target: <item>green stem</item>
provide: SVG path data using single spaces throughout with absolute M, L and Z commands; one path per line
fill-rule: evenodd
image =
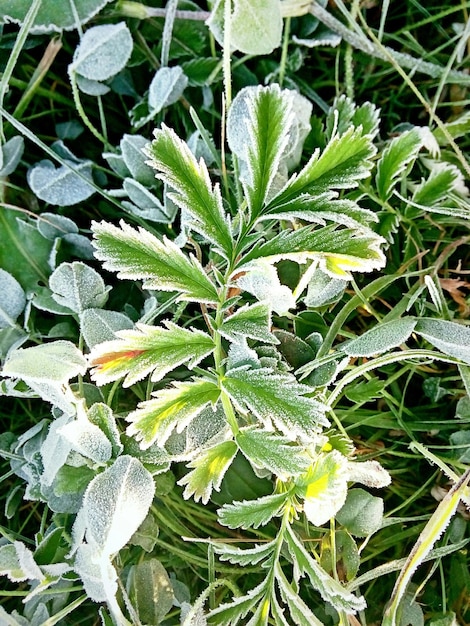
M 110 147 L 106 139 L 95 127 L 90 120 L 86 114 L 81 102 L 80 97 L 78 86 L 76 80 L 76 73 L 72 70 L 69 74 L 72 90 L 73 97 L 75 106 L 82 120 L 87 127 L 90 131 L 99 141 L 103 143 L 106 148 Z
M 288 51 L 290 32 L 291 18 L 287 17 L 284 22 L 284 29 L 282 50 L 280 62 L 279 75 L 279 84 L 282 88 L 285 77 L 287 62 Z

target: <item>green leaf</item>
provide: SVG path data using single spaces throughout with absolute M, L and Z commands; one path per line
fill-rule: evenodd
M 395 186 L 404 174 L 408 166 L 412 164 L 416 158 L 422 145 L 422 139 L 417 129 L 413 129 L 405 132 L 394 138 L 390 143 L 383 151 L 377 164 L 376 183 L 380 198 L 384 202 L 389 199 Z
M 382 522 L 384 506 L 382 498 L 376 497 L 359 488 L 349 490 L 346 500 L 343 506 L 336 515 L 336 520 L 341 524 L 346 527 L 349 532 L 358 537 L 366 537 L 376 532 L 380 527 Z
M 11 274 L 0 268 L 0 329 L 10 328 L 14 329 L 16 325 L 16 320 L 23 311 L 26 305 L 26 295 L 23 289 L 19 283 Z
M 99 554 L 111 556 L 126 544 L 145 518 L 152 502 L 155 488 L 153 478 L 138 459 L 123 454 L 107 469 L 92 480 L 85 493 L 82 505 L 85 519 L 87 541 Z
M 311 442 L 316 435 L 320 426 L 325 426 L 329 424 L 325 416 L 325 408 L 323 404 L 304 395 L 311 392 L 311 388 L 305 385 L 299 384 L 292 375 L 277 373 L 267 368 L 251 369 L 241 367 L 228 372 L 222 383 L 223 388 L 227 392 L 241 412 L 250 411 L 265 425 L 269 428 L 273 424 L 290 439 L 300 438 L 303 442 Z
M 84 374 L 86 370 L 86 361 L 83 355 L 73 343 L 66 341 L 57 341 L 23 349 L 19 349 L 11 353 L 2 370 L 3 375 L 20 378 L 26 382 L 31 381 L 54 383 L 61 385 L 80 374 Z
M 261 497 L 256 500 L 238 502 L 236 501 L 232 504 L 226 504 L 218 510 L 218 516 L 220 523 L 232 529 L 239 528 L 245 529 L 252 528 L 257 528 L 265 525 L 274 517 L 279 516 L 286 502 L 286 493 L 281 493 Z M 254 561 L 252 556 L 247 562 L 248 552 L 245 550 L 241 551 L 244 564 L 248 563 L 254 563 L 262 559 L 261 557 Z M 233 561 L 232 556 L 227 560 Z
M 249 427 L 240 430 L 235 438 L 238 445 L 241 451 L 255 468 L 268 470 L 285 480 L 291 476 L 299 474 L 305 471 L 311 460 L 305 453 L 304 448 L 293 444 L 290 440 L 275 433 L 265 430 Z
M 198 458 L 189 463 L 188 467 L 195 468 L 178 481 L 178 485 L 186 485 L 183 496 L 186 500 L 192 496 L 197 501 L 201 500 L 205 505 L 209 500 L 213 489 L 218 491 L 225 473 L 230 465 L 237 452 L 237 444 L 233 441 L 225 441 L 204 451 L 198 455 Z
M 232 626 L 247 615 L 249 611 L 258 604 L 267 593 L 267 587 L 268 579 L 264 579 L 261 583 L 251 590 L 245 595 L 236 597 L 229 603 L 223 604 L 211 611 L 208 615 L 211 623 L 217 624 L 223 626 Z
M 95 237 L 96 257 L 103 262 L 106 269 L 118 272 L 118 277 L 135 280 L 144 278 L 144 288 L 179 292 L 181 300 L 213 303 L 218 301 L 218 294 L 215 286 L 210 280 L 199 262 L 193 257 L 188 257 L 172 242 L 165 237 L 161 241 L 143 229 L 135 230 L 121 220 L 121 229 L 111 224 L 93 222 L 92 229 Z
M 218 542 L 213 545 L 214 552 L 219 555 L 220 560 L 244 566 L 257 564 L 271 556 L 277 544 L 276 540 L 260 544 L 256 544 L 253 548 L 243 549 L 234 546 L 230 544 L 225 544 Z M 218 511 L 219 519 L 222 519 L 221 514 L 225 515 L 225 511 L 231 508 L 244 503 L 235 503 L 232 505 L 227 505 Z M 238 523 L 234 528 L 239 527 Z M 267 497 L 272 498 L 272 496 Z
M 459 323 L 439 319 L 427 318 L 420 318 L 416 324 L 415 331 L 443 353 L 460 359 L 470 365 L 470 328 Z
M 220 394 L 220 390 L 214 383 L 201 379 L 190 382 L 175 383 L 174 387 L 162 390 L 153 394 L 157 398 L 139 404 L 139 408 L 128 415 L 127 420 L 132 423 L 127 429 L 127 434 L 141 441 L 141 448 L 146 449 L 156 442 L 162 447 L 175 428 L 180 432 L 210 403 L 215 406 Z
M 182 95 L 188 83 L 188 79 L 184 73 L 182 68 L 178 66 L 172 67 L 160 67 L 157 71 L 149 86 L 149 108 L 153 117 L 164 108 L 176 103 Z
M 221 193 L 218 185 L 212 186 L 207 167 L 203 159 L 198 162 L 186 143 L 179 138 L 174 131 L 163 124 L 162 128 L 155 131 L 155 137 L 147 151 L 150 158 L 149 164 L 157 171 L 156 176 L 166 182 L 173 191 L 168 195 L 178 206 L 188 212 L 193 219 L 190 226 L 219 248 L 221 253 L 230 259 L 233 246 L 233 240 L 229 221 L 223 209 Z
M 84 24 L 99 12 L 111 0 L 74 0 L 74 11 L 71 11 L 70 5 L 60 3 L 59 5 L 56 0 L 42 0 L 32 28 L 29 32 L 40 33 L 76 29 L 79 24 Z M 10 2 L 0 10 L 0 23 L 11 22 L 22 23 L 31 6 L 31 0 L 15 0 L 15 2 Z
M 248 169 L 247 180 L 242 179 L 252 220 L 261 213 L 266 202 L 270 196 L 273 184 L 286 150 L 294 122 L 293 107 L 293 92 L 285 90 L 281 91 L 278 85 L 272 85 L 268 87 L 248 87 L 239 92 L 233 102 L 228 115 L 227 130 L 229 146 L 246 164 Z
M 94 307 L 101 308 L 106 303 L 108 290 L 102 278 L 94 269 L 81 262 L 74 262 L 72 263 L 63 263 L 56 268 L 49 280 L 49 285 L 53 292 L 52 296 L 57 303 L 70 309 L 75 312 L 80 314 L 86 309 Z
M 151 381 L 157 381 L 163 378 L 166 374 L 182 364 L 192 368 L 214 351 L 214 342 L 209 335 L 196 329 L 188 329 L 178 326 L 171 322 L 165 321 L 166 328 L 137 324 L 135 330 L 123 330 L 116 333 L 117 339 L 105 342 L 94 347 L 89 356 L 90 363 L 92 367 L 92 378 L 100 385 L 117 380 L 125 375 L 123 386 L 127 387 L 142 379 L 152 372 Z
M 326 124 L 326 134 L 329 139 L 334 133 L 343 134 L 346 130 L 352 126 L 357 127 L 361 126 L 363 134 L 367 134 L 374 137 L 378 131 L 380 119 L 380 110 L 373 104 L 369 102 L 364 102 L 361 106 L 357 106 L 349 97 L 343 95 L 335 99 L 335 100 L 327 115 Z
M 241 52 L 252 55 L 268 55 L 281 44 L 282 27 L 281 4 L 278 0 L 231 0 L 233 9 L 230 21 L 230 45 Z M 220 45 L 224 45 L 224 28 L 225 0 L 218 0 L 207 23 L 212 33 Z
M 333 137 L 321 154 L 319 149 L 315 150 L 312 156 L 301 172 L 292 176 L 282 190 L 269 203 L 268 212 L 293 200 L 301 194 L 306 193 L 314 195 L 334 189 L 346 189 L 356 187 L 359 181 L 369 176 L 372 165 L 371 159 L 374 155 L 376 150 L 369 136 L 362 133 L 362 128 L 351 127 L 342 134 Z
M 414 190 L 412 200 L 416 204 L 422 206 L 423 210 L 453 215 L 470 219 L 470 213 L 468 206 L 461 209 L 453 207 L 449 197 L 451 193 L 465 193 L 466 189 L 462 175 L 460 171 L 455 165 L 443 161 L 439 161 L 431 165 L 431 172 L 427 179 L 421 181 Z M 438 204 L 443 204 L 442 208 Z
M 296 481 L 296 492 L 300 498 L 304 498 L 304 512 L 309 521 L 316 526 L 321 526 L 330 520 L 344 504 L 347 494 L 347 459 L 335 449 L 330 452 L 319 456 L 307 473 Z
M 51 270 L 49 262 L 53 246 L 53 242 L 42 236 L 35 226 L 17 217 L 17 212 L 3 208 L 0 211 L 0 266 L 17 280 L 26 293 L 35 291 L 38 282 L 47 284 Z
M 142 624 L 159 624 L 171 608 L 175 599 L 171 582 L 165 569 L 159 560 L 155 558 L 141 561 L 136 564 L 131 566 L 126 583 L 126 590 L 137 613 L 139 619 Z
M 319 592 L 324 601 L 331 603 L 338 610 L 344 611 L 348 614 L 353 614 L 366 608 L 366 602 L 362 596 L 357 596 L 343 587 L 340 583 L 329 576 L 325 571 L 306 550 L 289 525 L 286 529 L 286 539 L 288 550 L 291 555 L 294 566 L 294 579 L 297 580 L 302 576 L 306 575 L 315 589 Z
M 133 40 L 129 29 L 124 21 L 113 24 L 103 24 L 89 28 L 82 37 L 78 46 L 75 51 L 74 58 L 69 70 L 77 73 L 89 80 L 100 81 L 105 81 L 119 73 L 127 64 L 133 49 Z
M 417 321 L 414 317 L 405 317 L 383 323 L 380 323 L 356 339 L 352 340 L 342 348 L 348 356 L 352 356 L 369 357 L 377 354 L 381 354 L 404 343 L 411 335 L 416 325 Z
M 279 343 L 275 336 L 270 332 L 271 324 L 271 311 L 269 306 L 265 301 L 251 305 L 248 304 L 238 309 L 230 316 L 224 319 L 222 326 L 219 330 L 220 334 L 230 340 L 234 341 L 238 341 L 241 337 L 245 337 L 267 343 L 274 344 Z
M 275 576 L 282 598 L 287 605 L 294 624 L 301 626 L 323 626 L 323 623 L 319 621 L 288 581 L 278 562 L 277 561 L 274 567 Z
M 255 259 L 264 259 L 272 264 L 284 259 L 288 259 L 302 264 L 311 259 L 319 261 L 321 269 L 334 278 L 350 278 L 350 271 L 370 271 L 381 268 L 385 263 L 385 257 L 380 248 L 383 240 L 371 231 L 367 233 L 349 229 L 338 230 L 333 225 L 318 229 L 310 226 L 302 227 L 296 230 L 284 230 L 268 241 L 254 246 L 252 250 L 244 256 L 241 267 L 248 265 Z

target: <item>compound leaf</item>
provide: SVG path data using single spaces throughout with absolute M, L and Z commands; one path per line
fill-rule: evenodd
M 223 604 L 210 612 L 208 616 L 211 622 L 223 626 L 230 626 L 238 623 L 240 619 L 244 618 L 250 610 L 258 604 L 267 593 L 267 584 L 268 580 L 266 577 L 259 585 L 252 589 L 245 595 L 234 598 L 230 603 Z
M 281 191 L 270 201 L 267 212 L 289 202 L 305 192 L 314 195 L 334 189 L 346 189 L 356 187 L 359 181 L 369 176 L 372 165 L 371 159 L 376 151 L 369 135 L 364 135 L 361 127 L 356 128 L 352 126 L 341 135 L 334 135 L 321 154 L 318 148 L 303 169 L 299 173 L 292 176 Z
M 365 609 L 366 605 L 364 598 L 362 596 L 358 596 L 344 588 L 341 584 L 330 576 L 325 571 L 306 550 L 298 538 L 289 526 L 287 526 L 286 535 L 287 547 L 292 557 L 292 561 L 294 565 L 294 577 L 296 581 L 300 576 L 307 575 L 315 589 L 318 590 L 324 600 L 331 603 L 336 609 L 344 611 L 348 614 L 352 614 L 358 611 Z
M 223 387 L 241 412 L 250 411 L 264 424 L 269 428 L 273 424 L 291 440 L 298 438 L 306 442 L 310 442 L 320 426 L 328 425 L 324 405 L 316 400 L 304 395 L 311 392 L 311 387 L 298 383 L 293 375 L 274 372 L 269 368 L 251 369 L 241 367 L 228 372 L 222 382 Z
M 179 485 L 186 485 L 183 496 L 186 500 L 192 496 L 197 501 L 201 500 L 205 505 L 209 500 L 213 489 L 219 491 L 222 480 L 234 457 L 237 451 L 237 444 L 233 441 L 225 441 L 205 450 L 187 466 L 193 469 L 178 482 Z
M 261 497 L 256 500 L 237 502 L 230 504 L 226 504 L 218 510 L 218 515 L 220 523 L 232 529 L 239 528 L 245 529 L 252 528 L 257 528 L 266 524 L 274 517 L 279 515 L 283 508 L 286 502 L 286 493 L 281 493 Z M 242 550 L 240 554 L 244 564 L 257 562 L 264 558 L 263 553 L 257 555 L 249 556 L 249 552 Z M 229 557 L 224 559 L 233 562 L 234 554 Z
M 261 544 L 257 544 L 252 548 L 242 549 L 229 544 L 222 544 L 218 542 L 214 544 L 213 548 L 215 553 L 219 555 L 220 560 L 244 566 L 249 565 L 254 565 L 268 558 L 272 553 L 276 546 L 276 541 L 272 541 Z M 226 505 L 218 511 L 219 520 L 223 519 L 222 517 L 229 508 L 233 506 L 239 505 L 244 503 L 235 503 L 232 505 Z M 238 524 L 232 528 L 240 527 Z M 272 498 L 272 496 L 267 497 Z
M 92 229 L 95 237 L 96 257 L 103 262 L 106 269 L 118 272 L 119 277 L 135 280 L 144 279 L 144 288 L 179 292 L 180 299 L 201 302 L 218 302 L 218 295 L 215 285 L 211 282 L 200 263 L 194 257 L 188 257 L 172 242 L 164 237 L 163 242 L 142 228 L 135 230 L 121 220 L 121 228 L 104 222 L 100 223 L 93 222 Z
M 371 231 L 367 232 L 345 229 L 339 230 L 332 225 L 319 229 L 309 226 L 303 227 L 296 230 L 284 230 L 267 242 L 256 245 L 243 259 L 243 264 L 249 266 L 254 259 L 264 259 L 270 263 L 275 263 L 283 259 L 287 259 L 303 263 L 310 259 L 319 260 L 321 269 L 334 278 L 350 278 L 350 271 L 371 271 L 382 267 L 385 263 L 385 257 L 379 246 L 383 240 Z
M 125 376 L 123 386 L 130 386 L 152 372 L 152 380 L 157 381 L 164 377 L 167 373 L 184 363 L 191 368 L 198 364 L 202 359 L 213 351 L 214 345 L 212 338 L 207 334 L 196 329 L 186 329 L 166 320 L 165 327 L 155 327 L 137 323 L 136 329 L 117 331 L 117 339 L 99 344 L 92 349 L 89 358 L 92 368 L 92 377 L 100 385 L 113 381 Z
M 174 131 L 163 124 L 161 128 L 155 131 L 155 137 L 147 151 L 150 158 L 149 165 L 153 167 L 157 172 L 156 176 L 166 182 L 173 191 L 167 195 L 181 208 L 192 216 L 191 227 L 217 246 L 222 253 L 229 258 L 233 247 L 233 240 L 229 221 L 223 209 L 221 193 L 218 185 L 212 186 L 207 167 L 202 157 L 198 162 L 186 143 L 179 138 Z
M 238 309 L 230 316 L 225 319 L 219 331 L 225 337 L 233 341 L 238 341 L 241 337 L 245 337 L 268 343 L 275 344 L 280 343 L 270 331 L 271 325 L 271 311 L 269 306 L 265 301 L 251 305 L 248 304 Z
M 280 477 L 286 479 L 290 476 L 303 473 L 312 461 L 305 454 L 304 449 L 294 444 L 287 438 L 266 430 L 248 427 L 240 430 L 235 438 L 240 450 L 252 465 L 260 469 L 266 469 Z
M 156 392 L 156 398 L 140 404 L 138 409 L 129 414 L 127 420 L 132 423 L 127 430 L 127 434 L 141 441 L 141 447 L 144 449 L 150 447 L 155 441 L 162 447 L 175 427 L 180 432 L 211 402 L 214 406 L 220 394 L 219 388 L 212 382 L 200 379 L 191 382 L 177 383 L 174 387 Z
M 376 184 L 381 200 L 386 201 L 391 196 L 394 187 L 402 176 L 409 165 L 415 160 L 422 145 L 422 140 L 419 133 L 415 128 L 404 132 L 400 135 L 392 140 L 382 153 L 377 165 Z

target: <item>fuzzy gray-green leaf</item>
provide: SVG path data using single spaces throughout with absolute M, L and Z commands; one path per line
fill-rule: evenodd
M 344 347 L 344 351 L 349 356 L 369 357 L 376 354 L 381 354 L 404 343 L 410 336 L 416 326 L 417 320 L 412 317 L 405 317 L 384 323 L 380 323 L 356 339 L 352 340 Z
M 417 321 L 415 331 L 443 353 L 460 359 L 470 365 L 470 328 L 462 324 L 445 320 L 429 318 L 422 318 Z

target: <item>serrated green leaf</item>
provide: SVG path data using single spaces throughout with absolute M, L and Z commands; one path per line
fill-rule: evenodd
M 296 484 L 296 491 L 299 497 L 304 498 L 304 512 L 309 521 L 316 526 L 321 526 L 330 520 L 344 504 L 347 494 L 347 460 L 339 451 L 334 450 L 328 453 L 320 455 L 306 474 L 299 478 Z
M 270 431 L 249 427 L 240 430 L 235 438 L 238 445 L 241 451 L 246 457 L 256 468 L 268 470 L 285 480 L 290 476 L 300 474 L 305 471 L 311 460 L 305 453 L 305 449 L 299 446 L 295 445 L 288 439 Z
M 400 136 L 394 138 L 390 143 L 383 151 L 377 164 L 376 183 L 380 198 L 384 201 L 389 199 L 395 186 L 403 175 L 407 167 L 415 160 L 422 145 L 422 141 L 420 133 L 415 129 L 403 132 Z
M 362 596 L 357 596 L 343 587 L 340 583 L 329 576 L 326 572 L 307 551 L 289 525 L 286 530 L 286 539 L 288 550 L 291 555 L 294 566 L 294 580 L 298 580 L 302 576 L 306 575 L 315 589 L 319 592 L 321 596 L 326 602 L 330 602 L 336 609 L 344 611 L 348 614 L 353 614 L 366 608 L 366 602 Z
M 287 605 L 294 624 L 298 626 L 323 626 L 323 623 L 318 620 L 296 591 L 292 587 L 292 586 L 288 581 L 278 562 L 277 561 L 274 567 L 275 576 L 282 598 Z
M 433 212 L 439 212 L 439 203 L 443 203 L 451 215 L 453 214 L 452 208 L 455 214 L 470 219 L 470 209 L 460 209 L 449 206 L 449 195 L 453 192 L 465 192 L 465 187 L 462 175 L 459 169 L 455 165 L 441 161 L 432 166 L 430 174 L 427 179 L 421 181 L 414 190 L 412 199 L 414 203 L 421 206 L 426 210 L 430 210 Z
M 226 257 L 230 258 L 233 247 L 233 241 L 230 224 L 222 205 L 222 199 L 218 185 L 212 186 L 207 167 L 202 159 L 198 162 L 186 143 L 179 138 L 174 131 L 163 124 L 162 128 L 155 131 L 155 137 L 147 151 L 150 158 L 149 164 L 157 171 L 156 176 L 166 182 L 173 191 L 169 195 L 178 206 L 188 212 L 193 219 L 191 227 L 217 246 Z
M 127 429 L 127 434 L 141 441 L 141 449 L 149 448 L 155 441 L 162 447 L 175 428 L 180 432 L 210 403 L 215 406 L 220 394 L 220 390 L 215 384 L 209 381 L 199 379 L 191 382 L 175 383 L 174 387 L 162 390 L 154 394 L 156 398 L 139 404 L 139 408 L 128 415 L 127 420 L 132 423 Z
M 303 227 L 296 230 L 284 230 L 268 241 L 254 246 L 252 250 L 244 257 L 242 263 L 249 266 L 250 262 L 256 259 L 264 259 L 273 264 L 285 258 L 300 263 L 305 263 L 308 259 L 318 260 L 322 270 L 334 278 L 350 278 L 350 271 L 371 271 L 382 267 L 385 263 L 385 257 L 379 246 L 384 241 L 372 232 L 366 233 L 350 229 L 337 229 L 332 225 L 319 229 L 309 226 Z
M 428 318 L 422 318 L 418 320 L 415 328 L 415 332 L 420 335 L 443 353 L 460 359 L 470 365 L 470 328 L 461 324 L 445 320 Z
M 299 439 L 308 443 L 314 438 L 320 426 L 325 426 L 329 424 L 325 416 L 325 408 L 323 404 L 314 399 L 304 396 L 312 391 L 308 386 L 298 383 L 292 375 L 278 373 L 266 368 L 256 369 L 239 368 L 228 372 L 222 382 L 222 386 L 232 399 L 241 412 L 250 411 L 262 422 L 268 426 L 273 424 L 290 439 Z
M 215 553 L 219 556 L 220 560 L 244 566 L 249 565 L 255 565 L 271 556 L 277 544 L 276 540 L 256 545 L 252 548 L 242 549 L 229 544 L 214 543 L 213 548 Z M 232 505 L 227 505 L 218 511 L 219 519 L 221 512 L 223 512 Z
M 288 142 L 293 119 L 293 99 L 289 90 L 281 91 L 278 85 L 272 85 L 268 87 L 247 88 L 238 94 L 229 113 L 228 126 L 232 133 L 228 135 L 229 143 L 233 151 L 230 139 L 235 132 L 244 133 L 247 140 L 243 142 L 245 160 L 248 167 L 248 175 L 244 188 L 252 220 L 257 217 L 261 212 L 268 198 L 284 152 Z M 239 102 L 240 97 L 244 99 Z
M 352 99 L 342 94 L 340 97 L 336 98 L 328 112 L 325 125 L 326 135 L 328 139 L 336 133 L 341 135 L 352 126 L 357 127 L 361 126 L 363 134 L 367 134 L 374 137 L 377 133 L 380 119 L 379 110 L 376 106 L 369 102 L 365 102 L 361 106 L 357 106 Z
M 359 228 L 368 227 L 370 223 L 379 221 L 376 214 L 369 210 L 361 207 L 355 202 L 346 198 L 338 198 L 338 192 L 322 192 L 317 195 L 303 194 L 291 199 L 287 203 L 279 205 L 259 217 L 259 221 L 265 221 L 273 218 L 292 221 L 301 220 L 317 223 L 323 225 L 326 220 L 352 228 Z
M 350 127 L 344 134 L 332 138 L 321 154 L 318 148 L 303 169 L 299 173 L 292 176 L 282 190 L 269 203 L 268 212 L 294 199 L 305 192 L 315 195 L 333 189 L 346 189 L 356 187 L 359 181 L 369 176 L 372 165 L 371 159 L 376 151 L 369 135 L 363 135 L 361 128 Z
M 286 502 L 286 493 L 262 496 L 256 500 L 249 501 L 235 502 L 232 504 L 225 504 L 222 508 L 218 510 L 218 515 L 220 523 L 232 529 L 239 528 L 245 529 L 252 528 L 257 528 L 266 524 L 274 517 L 278 516 L 282 510 Z
M 267 579 L 264 579 L 259 585 L 252 589 L 245 595 L 234 598 L 230 603 L 223 604 L 210 612 L 208 617 L 212 623 L 222 626 L 233 626 L 238 624 L 239 620 L 245 617 L 252 608 L 256 606 L 267 593 Z
M 201 500 L 205 505 L 209 500 L 213 489 L 219 490 L 224 475 L 231 463 L 237 452 L 237 446 L 235 442 L 231 441 L 225 441 L 202 452 L 197 459 L 194 460 L 187 466 L 193 469 L 178 482 L 179 485 L 186 485 L 183 496 L 186 500 L 192 496 L 197 501 Z
M 236 310 L 235 313 L 224 319 L 223 323 L 219 330 L 220 334 L 230 340 L 234 341 L 238 341 L 241 337 L 245 337 L 272 344 L 279 343 L 275 336 L 270 332 L 271 324 L 271 311 L 269 305 L 264 302 L 260 302 L 253 305 L 248 304 Z
M 358 338 L 351 341 L 343 347 L 344 352 L 349 356 L 369 357 L 376 354 L 381 354 L 404 343 L 411 335 L 415 327 L 417 322 L 416 318 L 410 317 L 405 317 L 378 324 Z
M 104 222 L 100 223 L 93 222 L 92 229 L 94 233 L 96 252 L 96 257 L 103 262 L 106 269 L 118 272 L 119 277 L 135 280 L 143 279 L 145 288 L 158 290 L 179 292 L 180 299 L 201 302 L 213 303 L 218 301 L 217 289 L 210 280 L 199 262 L 194 257 L 188 257 L 172 242 L 165 237 L 161 241 L 143 229 L 135 230 L 121 220 L 121 228 Z
M 117 380 L 125 376 L 123 387 L 129 386 L 140 380 L 152 372 L 151 380 L 158 381 L 171 371 L 184 363 L 191 369 L 214 350 L 214 342 L 209 335 L 196 329 L 187 329 L 165 320 L 166 328 L 137 324 L 135 330 L 123 330 L 116 333 L 118 339 L 105 342 L 94 347 L 89 356 L 89 361 L 92 367 L 92 378 L 100 385 Z

